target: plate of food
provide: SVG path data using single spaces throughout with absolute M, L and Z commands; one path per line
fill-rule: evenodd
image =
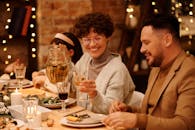
M 0 117 L 0 129 L 14 129 L 22 127 L 25 123 L 21 120 L 17 119 L 15 119 L 7 117 Z
M 61 99 L 60 101 L 59 97 L 45 97 L 47 98 L 43 98 L 41 101 L 41 105 L 48 108 L 52 109 L 56 109 L 61 108 Z M 76 100 L 72 98 L 68 98 L 66 102 L 67 102 L 67 106 L 71 105 L 77 102 L 76 101 Z
M 8 88 L 13 89 L 11 88 L 15 89 L 13 88 L 18 88 L 19 86 L 17 79 L 10 79 L 9 82 Z M 22 88 L 26 88 L 31 87 L 33 86 L 33 82 L 27 79 L 23 79 L 25 80 L 22 80 Z
M 99 114 L 80 114 L 82 115 L 72 114 L 74 115 L 70 115 L 66 117 L 63 117 L 60 122 L 62 125 L 66 125 L 67 126 L 81 128 L 96 127 L 101 126 L 103 125 L 102 121 L 106 116 L 107 115 Z

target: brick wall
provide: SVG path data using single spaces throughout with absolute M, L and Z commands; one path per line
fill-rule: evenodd
M 124 23 L 125 9 L 124 0 L 42 0 L 38 1 L 37 12 L 38 32 L 39 38 L 38 36 L 39 46 L 38 56 L 39 60 L 39 68 L 40 68 L 44 67 L 44 63 L 46 59 L 47 52 L 47 48 L 51 40 L 56 33 L 61 32 L 69 31 L 70 28 L 74 25 L 76 18 L 80 16 L 81 15 L 91 12 L 107 12 L 112 18 L 116 27 L 115 31 L 112 38 L 110 46 L 111 49 L 116 51 L 120 42 L 121 32 L 121 30 L 117 28 L 117 25 L 120 24 Z

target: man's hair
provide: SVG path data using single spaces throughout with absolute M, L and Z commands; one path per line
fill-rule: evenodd
M 89 34 L 90 29 L 93 28 L 96 33 L 105 35 L 106 37 L 110 37 L 112 34 L 114 30 L 114 27 L 113 22 L 109 15 L 98 12 L 94 13 L 90 13 L 83 16 L 79 17 L 74 27 L 74 33 L 75 33 L 77 37 L 81 38 Z
M 172 15 L 159 14 L 155 14 L 157 15 L 154 15 L 145 20 L 142 25 L 142 29 L 145 26 L 151 26 L 155 29 L 158 30 L 165 29 L 169 31 L 171 33 L 175 40 L 179 40 L 180 38 L 179 23 L 176 17 Z

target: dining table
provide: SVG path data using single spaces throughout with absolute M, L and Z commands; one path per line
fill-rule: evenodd
M 76 113 L 77 114 L 81 114 L 85 113 L 90 114 L 96 114 L 92 112 L 92 111 L 84 109 L 83 107 L 76 105 L 76 103 L 70 105 L 62 112 L 61 108 L 49 109 L 51 110 L 48 114 L 48 116 L 46 120 L 42 120 L 40 129 L 39 127 L 34 130 L 79 130 L 109 130 L 111 129 L 107 127 L 102 124 L 102 125 L 95 126 L 91 127 L 88 127 L 70 126 L 63 124 L 61 120 L 64 118 L 66 118 L 68 116 Z M 53 93 L 46 90 L 40 90 L 44 93 L 44 97 L 48 97 L 52 96 L 54 97 L 59 96 L 55 93 Z M 23 88 L 23 91 L 30 92 L 33 94 L 32 90 L 37 90 L 37 88 L 34 88 L 33 84 L 31 87 L 29 87 Z M 19 130 L 29 130 L 28 126 L 27 128 L 27 123 L 26 123 L 20 127 Z M 53 124 L 49 126 L 48 123 L 50 121 L 54 122 L 52 123 Z M 37 93 L 36 91 L 35 95 Z M 43 95 L 42 96 L 43 98 Z

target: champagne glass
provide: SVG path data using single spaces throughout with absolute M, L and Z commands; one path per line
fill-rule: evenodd
M 88 108 L 89 98 L 88 94 L 83 92 L 80 92 L 79 88 L 82 87 L 78 84 L 81 84 L 79 83 L 85 80 L 87 80 L 87 78 L 86 74 L 82 74 L 80 73 L 75 69 L 74 68 L 73 75 L 73 82 L 77 89 L 77 96 L 76 94 L 77 100 L 77 105 L 84 107 L 86 109 Z
M 25 98 L 23 101 L 23 110 L 25 117 L 26 118 L 28 127 L 31 128 L 33 127 L 33 123 L 35 118 L 37 114 L 38 100 L 36 97 L 27 97 L 29 98 Z
M 62 103 L 61 108 L 62 111 L 66 110 L 66 105 L 67 101 L 70 88 L 70 83 L 68 82 L 58 82 L 57 85 L 58 95 L 61 101 L 61 105 Z
M 15 76 L 18 82 L 19 88 L 22 89 L 22 82 L 25 77 L 26 70 L 26 66 L 22 63 L 21 64 L 17 64 L 14 66 L 14 70 Z

